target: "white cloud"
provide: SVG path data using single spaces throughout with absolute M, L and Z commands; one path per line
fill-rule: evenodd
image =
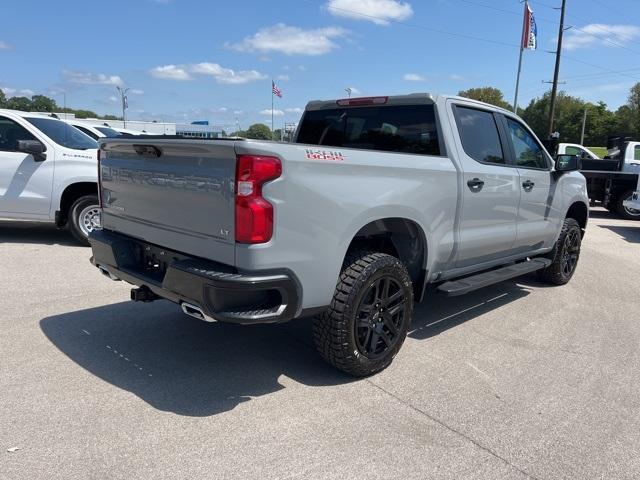
M 640 37 L 640 26 L 629 25 L 591 24 L 578 29 L 571 29 L 567 34 L 564 45 L 567 50 L 574 50 L 594 46 L 607 46 L 612 47 L 617 45 L 613 44 L 624 45 Z
M 284 110 L 288 113 L 302 114 L 304 111 L 305 110 L 299 107 L 296 107 L 292 108 L 287 108 Z
M 182 81 L 191 79 L 191 77 L 184 68 L 174 65 L 166 65 L 162 66 L 158 66 L 152 69 L 150 73 L 153 77 L 161 79 L 176 80 Z
M 109 96 L 108 100 L 113 103 L 118 103 L 119 101 L 119 100 L 116 96 L 112 95 L 113 96 Z
M 140 89 L 131 89 L 130 92 L 131 94 L 138 95 L 143 95 L 144 93 L 144 91 Z
M 8 87 L 0 87 L 0 91 L 1 91 L 8 97 L 15 97 L 19 96 L 30 97 L 36 94 L 32 89 L 19 89 Z
M 409 3 L 396 0 L 329 0 L 325 5 L 326 9 L 335 16 L 358 20 L 364 20 L 372 22 L 379 25 L 387 25 L 392 21 L 400 21 L 405 20 L 413 15 L 413 9 Z
M 426 81 L 426 79 L 424 76 L 414 73 L 406 73 L 403 78 L 405 81 L 420 82 Z
M 217 109 L 217 112 L 221 113 L 225 113 L 229 110 L 225 107 L 221 107 Z
M 457 74 L 452 74 L 448 77 L 452 80 L 455 81 L 463 81 L 464 79 L 465 78 L 461 75 Z
M 242 115 L 244 112 L 241 110 L 234 110 L 234 115 Z
M 308 69 L 303 65 L 298 65 L 297 69 L 301 71 L 305 71 Z
M 267 78 L 265 75 L 255 70 L 235 71 L 233 69 L 225 68 L 216 63 L 203 62 L 195 64 L 171 65 L 159 66 L 154 68 L 150 71 L 151 75 L 157 78 L 163 79 L 184 81 L 193 79 L 193 75 L 203 75 L 212 76 L 219 84 L 245 84 L 250 82 Z
M 262 74 L 255 70 L 239 71 L 235 71 L 231 69 L 222 67 L 216 63 L 209 63 L 205 62 L 188 66 L 187 67 L 190 72 L 194 74 L 211 75 L 218 83 L 225 84 L 244 84 L 258 80 L 267 79 L 266 75 Z
M 289 75 L 283 74 L 281 74 L 277 76 L 277 79 L 283 81 L 289 81 L 290 79 Z
M 244 38 L 242 42 L 233 44 L 226 44 L 227 47 L 237 51 L 250 52 L 278 52 L 290 55 L 296 54 L 303 55 L 323 55 L 339 47 L 333 40 L 345 36 L 347 31 L 339 27 L 329 27 L 306 30 L 280 23 L 273 26 L 262 28 L 252 36 Z
M 120 86 L 124 83 L 120 76 L 114 75 L 108 75 L 101 73 L 96 74 L 96 73 L 63 70 L 62 74 L 65 80 L 73 84 L 90 85 L 101 85 Z
M 272 114 L 272 110 L 270 109 L 265 109 L 258 112 L 262 115 L 271 116 Z M 273 115 L 276 116 L 282 116 L 284 115 L 284 111 L 278 109 L 274 109 L 273 111 Z
M 13 47 L 9 44 L 3 41 L 0 41 L 0 51 L 8 51 L 13 49 Z

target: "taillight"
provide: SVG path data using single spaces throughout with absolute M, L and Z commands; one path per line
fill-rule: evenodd
M 266 182 L 279 177 L 283 171 L 280 160 L 276 157 L 252 155 L 239 155 L 237 159 L 236 174 L 235 221 L 235 238 L 237 242 L 254 244 L 267 242 L 271 239 L 273 232 L 273 206 L 262 197 L 262 185 Z
M 102 201 L 101 182 L 101 176 L 100 169 L 101 171 L 100 160 L 101 152 L 100 148 L 98 148 L 97 153 L 97 183 L 98 199 L 98 203 L 101 208 L 102 206 Z
M 375 105 L 379 105 L 386 104 L 388 100 L 388 96 L 379 96 L 377 97 L 365 97 L 355 98 L 341 99 L 336 101 L 337 105 L 342 106 L 358 106 Z

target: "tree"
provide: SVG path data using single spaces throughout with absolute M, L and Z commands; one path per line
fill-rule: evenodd
M 4 91 L 0 90 L 0 108 L 6 108 L 6 104 L 7 100 Z
M 275 129 L 273 132 L 272 138 L 274 141 L 278 141 L 282 140 L 282 129 Z
M 625 110 L 626 115 L 625 119 L 629 129 L 628 133 L 636 138 L 640 138 L 640 82 L 637 83 L 631 88 L 627 104 L 628 110 Z
M 24 97 L 13 97 L 9 98 L 6 102 L 6 108 L 14 110 L 29 111 L 31 110 L 31 101 L 29 98 L 22 96 Z
M 262 123 L 258 123 L 250 126 L 245 133 L 246 138 L 254 139 L 267 140 L 272 140 L 272 133 L 268 126 Z
M 460 96 L 488 103 L 506 109 L 511 109 L 512 107 L 504 98 L 502 91 L 493 87 L 480 87 L 461 91 L 457 94 Z
M 43 95 L 35 95 L 31 97 L 31 111 L 44 112 L 55 112 L 58 108 L 56 104 L 55 100 L 52 99 Z

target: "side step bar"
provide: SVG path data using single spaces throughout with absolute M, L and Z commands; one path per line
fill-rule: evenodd
M 530 273 L 549 266 L 553 262 L 549 259 L 545 258 L 535 258 L 527 261 L 511 265 L 498 269 L 484 272 L 457 280 L 449 281 L 442 284 L 437 288 L 438 292 L 445 294 L 447 296 L 459 296 L 481 288 Z

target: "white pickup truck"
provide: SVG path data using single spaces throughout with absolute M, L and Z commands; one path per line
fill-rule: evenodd
M 97 143 L 91 138 L 63 121 L 41 114 L 0 109 L 0 219 L 54 222 L 60 227 L 68 225 L 71 232 L 80 242 L 87 244 L 88 233 L 99 225 L 100 216 L 97 194 Z
M 594 152 L 580 144 L 568 143 L 559 143 L 557 149 L 557 154 L 562 155 L 578 155 L 581 159 L 598 160 L 599 158 Z
M 435 284 L 439 292 L 452 297 L 537 270 L 542 281 L 557 285 L 567 284 L 575 271 L 588 218 L 588 199 L 577 156 L 560 156 L 554 161 L 524 122 L 512 113 L 490 105 L 458 97 L 417 94 L 404 96 L 360 98 L 310 102 L 307 106 L 293 144 L 236 139 L 200 140 L 151 137 L 101 139 L 99 166 L 103 229 L 91 232 L 92 262 L 105 276 L 134 284 L 132 299 L 144 302 L 164 297 L 180 305 L 185 313 L 203 320 L 249 324 L 286 321 L 315 313 L 314 340 L 321 355 L 337 368 L 354 375 L 370 375 L 388 366 L 404 342 L 413 314 L 414 300 L 421 301 L 428 284 Z

